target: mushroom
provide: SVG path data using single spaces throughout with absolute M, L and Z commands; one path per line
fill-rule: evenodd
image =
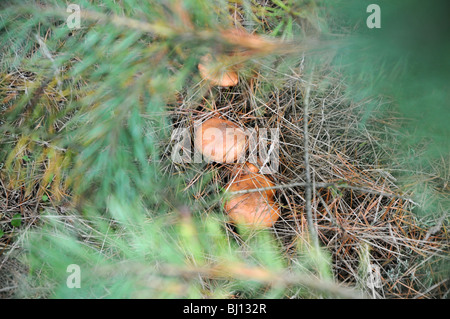
M 198 67 L 200 74 L 202 78 L 208 81 L 213 85 L 228 87 L 237 85 L 238 81 L 238 74 L 232 70 L 228 68 L 224 68 L 223 65 L 220 60 L 213 64 L 213 59 L 209 53 L 201 58 Z
M 238 163 L 235 165 L 234 166 L 231 171 L 232 175 L 239 175 L 253 173 L 257 173 L 259 172 L 259 168 L 255 165 L 249 162 L 244 162 L 246 163 Z
M 256 34 L 252 34 L 247 32 L 244 28 L 238 28 L 234 29 L 230 29 L 224 30 L 221 33 L 222 38 L 230 44 L 241 48 L 242 49 L 248 50 L 248 52 L 239 52 L 240 55 L 246 55 L 260 53 L 269 53 L 276 49 L 280 47 L 281 43 L 270 40 L 262 37 Z
M 220 32 L 220 38 L 230 45 L 234 47 L 231 53 L 224 53 L 214 57 L 209 54 L 204 55 L 200 60 L 198 67 L 201 77 L 215 85 L 224 87 L 228 87 L 237 85 L 239 78 L 236 69 L 242 68 L 242 62 L 248 60 L 252 55 L 259 54 L 267 54 L 281 47 L 282 43 L 267 39 L 255 34 L 251 34 L 241 27 L 231 29 L 225 29 Z
M 203 122 L 200 126 L 196 128 L 194 142 L 196 149 L 202 153 L 206 159 L 221 163 L 233 163 L 245 156 L 246 144 L 246 134 L 239 126 L 230 121 L 218 118 L 219 117 L 214 117 Z
M 280 216 L 280 208 L 274 201 L 275 191 L 272 189 L 268 190 L 254 191 L 248 193 L 232 195 L 225 203 L 224 208 L 233 222 L 240 224 L 246 224 L 253 227 L 261 228 L 273 226 Z M 261 188 L 273 187 L 274 183 L 267 177 L 254 171 L 255 165 L 249 164 L 253 166 L 248 166 L 250 170 L 244 170 L 244 173 L 236 176 L 227 186 L 228 191 L 232 192 L 249 190 L 249 191 Z

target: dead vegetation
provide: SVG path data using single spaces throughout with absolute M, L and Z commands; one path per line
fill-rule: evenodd
M 345 98 L 345 81 L 325 65 L 316 70 L 313 77 L 305 77 L 304 58 L 292 64 L 282 73 L 273 69 L 264 59 L 253 60 L 249 57 L 247 66 L 240 70 L 239 85 L 228 88 L 215 88 L 203 81 L 178 94 L 177 102 L 167 107 L 174 128 L 185 128 L 193 134 L 194 122 L 219 115 L 245 128 L 279 128 L 279 167 L 276 173 L 269 175 L 275 184 L 275 201 L 280 208 L 281 216 L 272 228 L 273 235 L 282 245 L 286 257 L 294 264 L 293 253 L 299 242 L 310 245 L 304 236 L 313 230 L 319 245 L 326 248 L 331 256 L 333 272 L 340 283 L 358 287 L 374 298 L 443 298 L 448 296 L 447 273 L 436 273 L 434 265 L 448 262 L 448 228 L 446 216 L 436 220 L 419 219 L 412 211 L 423 203 L 414 201 L 414 193 L 405 193 L 395 178 L 396 169 L 389 165 L 396 145 L 388 145 L 383 138 L 387 130 L 394 136 L 396 119 L 388 114 L 378 114 L 375 109 L 371 118 L 361 125 L 366 101 L 356 103 Z M 48 175 L 63 163 L 65 150 L 51 147 L 46 141 L 20 140 L 12 134 L 9 138 L 15 150 L 11 163 L 17 168 L 13 172 L 24 174 L 23 167 L 29 166 L 30 176 L 39 177 L 30 181 L 28 174 L 10 178 L 2 175 L 0 181 L 15 180 L 13 184 L 0 183 L 1 228 L 4 234 L 0 242 L 1 253 L 14 250 L 12 218 L 16 214 L 21 214 L 24 227 L 34 226 L 40 211 L 49 200 L 57 214 L 64 214 L 65 209 L 61 202 L 68 195 L 62 180 L 54 180 Z M 207 214 L 221 207 L 222 189 L 229 181 L 235 165 L 213 163 L 206 165 L 206 169 L 189 163 L 171 163 L 163 173 L 190 176 L 185 190 L 202 183 L 207 172 L 214 176 L 196 195 L 196 200 L 206 202 L 213 198 L 218 199 Z M 0 85 L 4 113 L 8 104 L 35 82 L 34 74 L 18 73 L 6 75 Z M 43 103 L 49 106 L 49 113 L 59 109 L 65 98 L 55 92 L 53 83 L 41 91 Z M 0 279 L 0 292 L 11 298 L 17 282 L 12 277 L 4 275 Z M 12 260 L 2 256 L 0 267 L 3 275 L 20 271 Z M 44 155 L 31 163 L 27 157 L 34 146 L 45 148 Z M 227 228 L 230 240 L 241 239 L 230 224 Z M 163 141 L 168 159 L 171 155 L 171 142 Z M 305 137 L 308 143 L 308 164 L 305 166 Z M 63 128 L 66 121 L 56 121 L 55 130 Z M 305 99 L 308 90 L 308 116 L 305 117 Z M 277 58 L 274 64 L 284 62 L 282 56 Z M 304 128 L 305 118 L 308 133 L 306 138 Z M 307 202 L 310 206 L 311 217 L 308 213 Z M 307 196 L 308 187 L 312 193 Z
M 303 127 L 305 92 L 307 86 L 311 86 L 308 122 L 309 160 L 312 187 L 311 206 L 313 226 L 318 238 L 318 243 L 331 253 L 334 275 L 342 283 L 358 287 L 374 298 L 440 298 L 448 293 L 446 274 L 435 273 L 431 265 L 446 261 L 448 253 L 447 225 L 442 220 L 434 231 L 430 232 L 430 221 L 420 220 L 413 212 L 414 207 L 421 205 L 413 200 L 413 194 L 404 192 L 395 178 L 396 170 L 389 166 L 395 147 L 384 142 L 380 122 L 385 123 L 384 128 L 395 133 L 395 118 L 385 114 L 377 114 L 377 109 L 365 124 L 361 125 L 366 100 L 357 104 L 344 98 L 345 84 L 338 76 L 324 72 L 316 75 L 309 83 L 302 75 L 302 62 L 290 73 L 284 74 L 283 84 L 274 86 L 267 92 L 262 86 L 270 82 L 265 71 L 249 79 L 242 79 L 236 88 L 210 88 L 200 105 L 190 104 L 191 96 L 181 94 L 178 104 L 171 109 L 174 127 L 183 127 L 192 130 L 195 120 L 202 120 L 220 114 L 244 128 L 279 128 L 279 152 L 280 168 L 270 177 L 275 180 L 276 200 L 281 208 L 281 217 L 273 228 L 273 234 L 283 245 L 287 257 L 309 231 L 305 194 L 308 183 L 305 176 L 305 139 Z M 198 193 L 198 200 L 208 201 L 208 197 L 221 194 L 221 189 L 231 175 L 235 164 L 210 163 L 206 171 L 215 172 L 209 192 Z M 171 172 L 195 171 L 198 166 L 179 163 L 167 168 Z M 205 172 L 199 169 L 196 176 L 188 182 L 188 187 L 192 187 L 201 180 Z M 426 285 L 428 275 L 439 279 L 432 285 Z M 229 232 L 231 237 L 240 238 L 230 225 Z

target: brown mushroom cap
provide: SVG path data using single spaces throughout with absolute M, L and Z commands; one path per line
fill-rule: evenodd
M 205 121 L 196 129 L 194 142 L 197 149 L 209 160 L 221 163 L 232 163 L 243 157 L 245 155 L 246 143 L 246 134 L 239 126 L 230 121 L 215 117 Z
M 242 194 L 238 194 L 234 195 L 225 203 L 224 208 L 233 222 L 246 224 L 256 227 L 271 227 L 278 219 L 280 215 L 280 208 L 274 201 L 275 190 L 258 191 Z M 270 179 L 261 174 L 253 173 L 239 175 L 227 185 L 228 191 L 232 192 L 260 188 L 272 187 L 274 184 Z
M 213 63 L 213 59 L 209 53 L 201 58 L 198 67 L 200 74 L 202 78 L 208 81 L 213 85 L 225 87 L 235 86 L 238 82 L 238 74 L 230 69 L 224 69 L 224 67 L 220 67 L 219 63 Z
M 231 175 L 233 176 L 247 174 L 253 173 L 257 173 L 259 172 L 259 168 L 255 165 L 249 162 L 244 162 L 246 163 L 235 163 L 231 169 Z

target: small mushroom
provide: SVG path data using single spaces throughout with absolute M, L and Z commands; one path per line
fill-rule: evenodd
M 246 144 L 246 134 L 239 126 L 230 121 L 218 118 L 219 117 L 214 117 L 205 121 L 196 129 L 194 141 L 196 149 L 198 149 L 204 156 L 207 160 L 223 163 L 233 163 L 245 156 Z
M 228 87 L 237 85 L 238 81 L 238 74 L 234 71 L 229 68 L 226 68 L 223 66 L 224 62 L 218 61 L 214 62 L 210 54 L 207 54 L 201 58 L 198 67 L 200 74 L 202 78 L 208 81 L 213 85 L 224 87 Z
M 247 225 L 259 228 L 270 227 L 277 221 L 280 215 L 280 207 L 274 202 L 275 190 L 271 189 L 269 190 L 254 191 L 248 193 L 231 195 L 231 198 L 225 202 L 224 208 L 233 222 Z M 236 176 L 227 186 L 229 192 L 252 190 L 259 188 L 273 187 L 274 183 L 267 177 L 258 173 L 250 171 Z M 251 170 L 256 166 L 252 165 Z

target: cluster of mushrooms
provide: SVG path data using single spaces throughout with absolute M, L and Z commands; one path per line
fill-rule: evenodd
M 239 126 L 228 120 L 215 116 L 203 122 L 195 131 L 194 143 L 197 150 L 201 152 L 206 160 L 221 163 L 233 163 L 233 167 L 230 180 L 226 187 L 229 196 L 225 199 L 224 208 L 232 222 L 236 224 L 244 224 L 250 227 L 264 228 L 273 226 L 280 216 L 280 207 L 274 202 L 275 190 L 270 188 L 275 185 L 269 177 L 260 173 L 258 167 L 248 162 L 242 163 L 241 159 L 246 155 L 246 134 Z M 199 72 L 203 79 L 214 85 L 224 87 L 235 86 L 238 82 L 238 73 L 230 69 L 218 72 L 210 55 L 206 55 L 200 61 L 198 66 Z

